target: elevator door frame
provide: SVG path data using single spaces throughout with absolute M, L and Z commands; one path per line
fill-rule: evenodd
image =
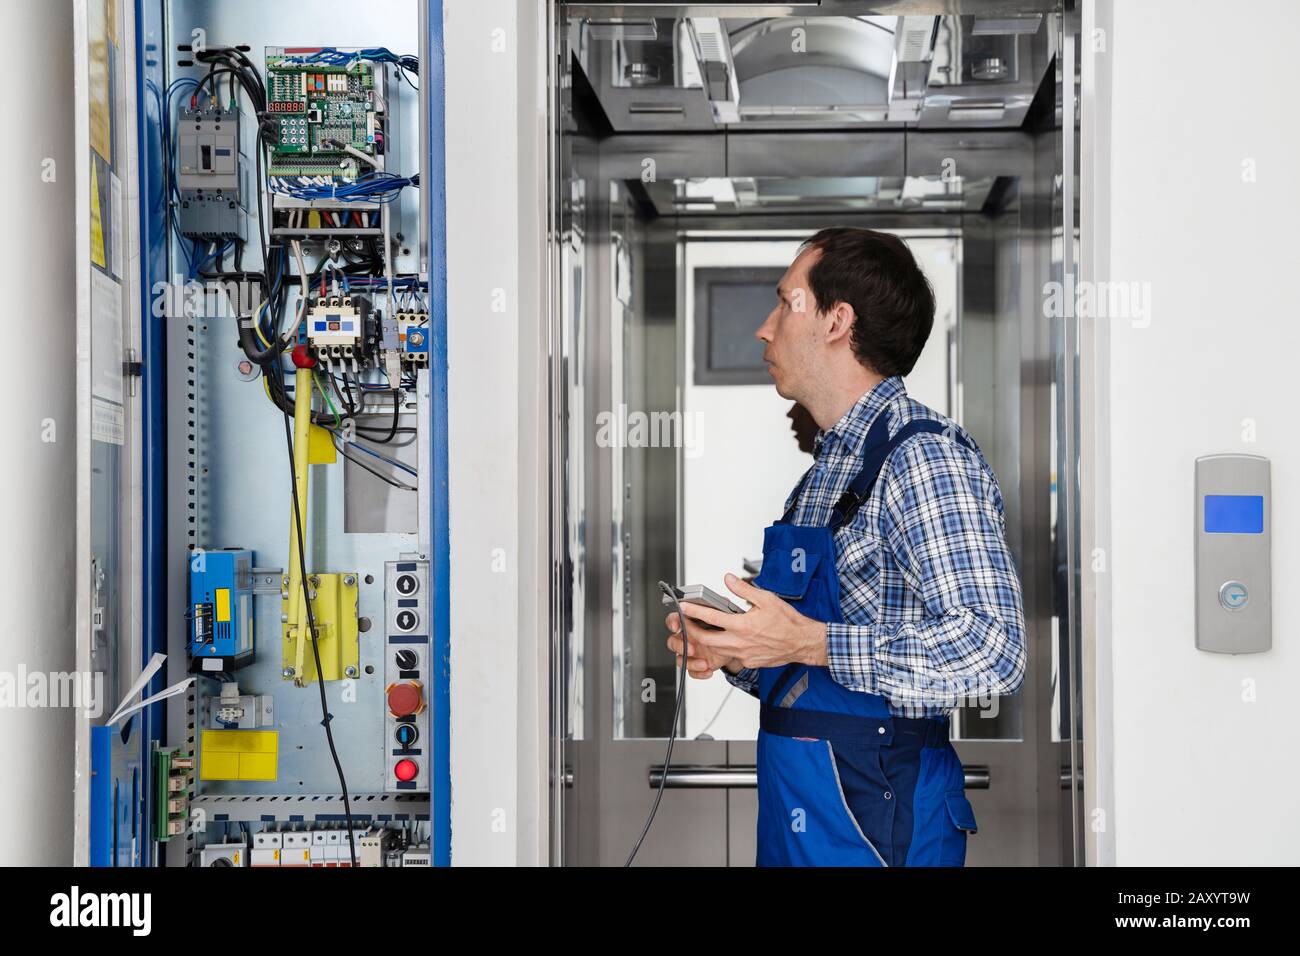
M 619 740 L 601 733 L 602 726 L 608 727 L 613 701 L 596 686 L 589 684 L 586 699 L 589 711 L 580 746 L 571 746 L 563 737 L 563 726 L 553 724 L 552 771 L 551 859 L 556 863 L 610 863 L 622 861 L 612 842 L 627 830 L 628 846 L 640 828 L 642 807 L 647 810 L 654 793 L 648 786 L 647 769 L 662 764 L 663 739 Z M 1071 698 L 1073 739 L 1054 741 L 1026 726 L 1041 754 L 1034 770 L 1033 792 L 1057 804 L 1057 795 L 1065 795 L 1051 815 L 1035 812 L 1038 836 L 1034 858 L 1014 861 L 1039 864 L 1082 862 L 1078 834 L 1081 821 L 1082 783 L 1077 757 L 1077 732 L 1083 724 L 1077 704 L 1083 679 L 1072 665 L 1065 676 L 1069 683 L 1062 691 Z M 1077 330 L 1066 324 L 1055 332 L 1071 346 L 1068 362 L 1052 352 L 1051 329 L 1042 328 L 1030 331 L 1048 351 L 1021 356 L 1025 365 L 1040 364 L 1022 370 L 1022 413 L 1021 428 L 1035 427 L 1040 441 L 1051 439 L 1042 417 L 1053 416 L 1072 425 L 1062 429 L 1062 436 L 1077 429 L 1078 399 L 1066 386 L 1053 407 L 1051 392 L 1054 377 L 1061 368 L 1073 370 Z M 1073 215 L 1062 210 L 1058 176 L 1048 175 L 1046 197 L 1033 220 L 1040 244 L 1034 256 L 1045 256 L 1021 277 L 1021 290 L 1036 306 L 1042 291 L 1033 285 L 1045 276 L 1058 278 L 1071 264 L 1060 255 L 1060 238 L 1064 231 L 1073 232 Z M 709 791 L 677 791 L 665 797 L 654 830 L 638 862 L 686 864 L 694 861 L 678 855 L 660 859 L 653 849 L 653 834 L 670 832 L 682 838 L 691 851 L 700 849 L 701 840 L 693 835 L 688 820 L 699 818 L 691 809 L 720 809 L 700 797 Z M 716 742 L 678 741 L 673 762 L 707 766 L 752 765 L 753 742 Z M 756 806 L 753 790 L 712 791 L 727 796 L 721 811 L 729 833 L 722 861 L 730 861 Z M 563 575 L 553 577 L 552 689 L 553 715 L 564 696 L 564 628 Z M 1060 128 L 1040 136 L 1035 159 L 1041 174 L 1044 159 L 1052 164 L 1052 173 L 1061 169 L 1066 135 Z M 553 124 L 551 238 L 559 238 L 557 201 L 564 184 L 558 177 L 563 167 L 561 133 Z M 610 649 L 599 630 L 586 630 L 586 652 L 596 651 L 597 659 L 584 670 L 587 678 L 612 673 L 612 667 L 599 656 Z M 557 525 L 563 526 L 563 499 L 552 485 L 552 548 L 563 542 L 557 537 Z M 1077 494 L 1077 469 L 1068 465 L 1056 477 L 1072 498 Z M 552 281 L 551 339 L 554 352 L 559 317 L 558 281 Z M 577 819 L 597 817 L 595 846 L 573 827 Z M 1072 623 L 1065 653 L 1071 665 L 1077 664 L 1078 627 Z M 564 387 L 564 375 L 552 367 L 553 413 L 564 404 L 556 392 Z M 592 595 L 601 593 L 611 582 L 588 582 L 587 606 L 571 609 L 580 615 L 591 609 Z M 964 756 L 998 744 L 967 740 L 957 744 Z M 1073 583 L 1077 575 L 1077 545 L 1069 545 L 1067 579 Z M 1038 598 L 1040 611 L 1050 618 L 1051 586 Z M 1030 689 L 1041 697 L 1051 696 L 1047 681 L 1039 678 Z M 562 484 L 563 453 L 553 463 L 552 480 Z M 599 515 L 587 514 L 588 528 L 606 529 Z M 563 550 L 556 550 L 551 563 L 554 571 L 564 566 Z M 800 222 L 810 229 L 832 222 L 836 217 L 816 217 L 816 223 Z M 1051 714 L 1050 706 L 1040 704 L 1026 709 L 1041 715 Z M 1066 443 L 1065 462 L 1074 461 L 1078 451 Z M 557 93 L 553 86 L 552 120 L 559 115 Z M 1037 462 L 1055 468 L 1049 449 Z M 675 825 L 678 812 L 689 814 L 686 827 Z M 611 774 L 615 783 L 602 792 L 603 774 Z M 1035 526 L 1044 522 L 1042 501 L 1037 506 Z M 616 819 L 621 812 L 637 825 L 631 828 Z M 1028 576 L 1041 578 L 1049 568 L 1034 568 Z M 887 229 L 887 219 L 874 219 L 872 224 Z M 1077 534 L 1073 520 L 1062 533 Z M 596 786 L 594 806 L 586 788 Z M 552 268 L 558 268 L 559 260 L 552 248 Z M 706 839 L 709 855 L 719 849 Z M 1051 640 L 1050 627 L 1039 638 Z M 1065 190 L 1065 202 L 1069 203 L 1073 190 Z M 558 29 L 552 40 L 561 47 Z M 1032 453 L 1022 444 L 1022 458 Z M 1070 598 L 1072 622 L 1075 597 Z M 914 217 L 900 217 L 913 225 Z

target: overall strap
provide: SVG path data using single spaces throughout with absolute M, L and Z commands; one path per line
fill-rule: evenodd
M 888 458 L 896 448 L 909 438 L 922 433 L 947 434 L 973 450 L 975 446 L 970 440 L 943 422 L 932 419 L 916 419 L 904 424 L 894 436 L 888 437 L 887 414 L 882 414 L 872 426 L 864 446 L 864 464 L 862 469 L 852 481 L 833 509 L 830 524 L 832 531 L 837 530 L 852 519 L 862 504 L 869 499 L 879 474 Z

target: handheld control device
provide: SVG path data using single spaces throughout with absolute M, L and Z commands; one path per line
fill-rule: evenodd
M 687 585 L 672 588 L 680 602 L 699 604 L 727 613 L 744 613 L 744 610 L 725 598 L 703 585 Z M 672 601 L 666 593 L 662 598 L 662 603 L 666 606 L 672 606 Z

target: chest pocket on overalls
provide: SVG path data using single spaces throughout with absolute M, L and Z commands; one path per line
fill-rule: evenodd
M 753 582 L 756 586 L 772 592 L 788 602 L 801 602 L 809 598 L 809 591 L 815 580 L 823 558 L 822 554 L 797 547 L 789 548 L 775 548 L 765 555 L 760 573 Z

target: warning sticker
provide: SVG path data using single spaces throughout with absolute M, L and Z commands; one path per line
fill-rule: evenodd
M 105 203 L 101 202 L 101 179 L 98 169 L 99 163 L 92 155 L 91 170 L 91 214 L 90 229 L 91 261 L 101 268 L 107 269 L 107 258 L 103 211 Z
M 101 272 L 92 269 L 91 302 L 91 339 L 92 439 L 120 445 L 124 443 L 123 336 L 122 286 Z

